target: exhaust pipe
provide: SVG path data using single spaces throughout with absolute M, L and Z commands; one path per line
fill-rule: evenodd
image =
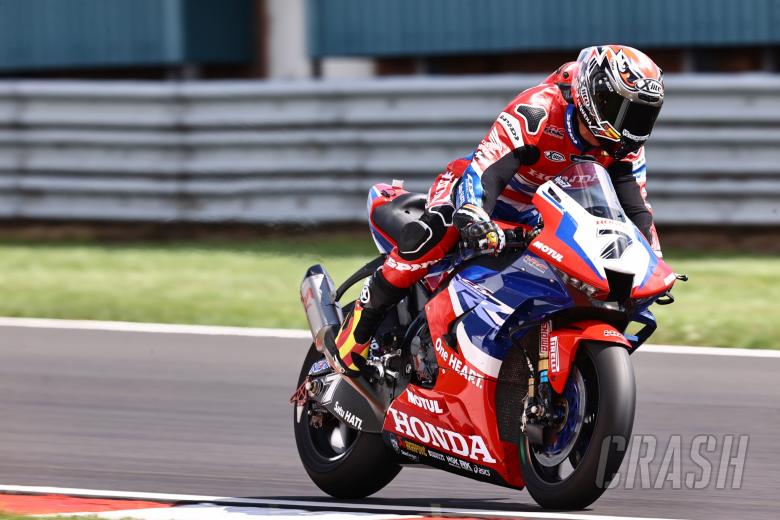
M 316 349 L 324 354 L 329 363 L 337 374 L 341 371 L 325 348 L 325 341 L 333 342 L 343 319 L 343 314 L 340 304 L 335 300 L 336 289 L 333 280 L 322 265 L 317 264 L 308 269 L 301 285 L 301 300 L 303 304 Z M 355 390 L 359 395 L 363 397 L 375 416 L 376 424 L 382 425 L 384 419 L 385 407 L 382 400 L 375 392 L 368 381 L 363 376 L 355 378 L 345 377 L 347 387 Z M 343 401 L 356 398 L 350 397 L 346 390 L 336 390 L 338 395 L 344 396 Z M 337 404 L 337 400 L 331 401 Z
M 333 280 L 322 265 L 318 264 L 308 269 L 302 282 L 300 290 L 301 298 L 315 345 L 318 352 L 323 352 L 325 335 L 329 332 L 334 332 L 341 324 L 343 320 L 343 313 L 340 305 L 335 299 L 336 289 Z

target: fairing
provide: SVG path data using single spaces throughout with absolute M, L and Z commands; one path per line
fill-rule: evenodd
M 432 269 L 427 280 L 441 286 L 424 308 L 439 369 L 434 388 L 426 389 L 411 385 L 392 402 L 383 426 L 385 439 L 403 461 L 430 465 L 477 479 L 516 488 L 525 486 L 519 470 L 517 444 L 501 439 L 497 418 L 496 396 L 501 368 L 511 349 L 530 331 L 539 330 L 540 324 L 566 312 L 596 307 L 609 291 L 606 269 L 634 275 L 631 294 L 636 312 L 648 323 L 648 305 L 673 284 L 674 274 L 652 251 L 646 240 L 622 212 L 606 172 L 597 165 L 583 165 L 569 172 L 568 184 L 545 182 L 533 199 L 544 219 L 544 228 L 526 251 L 477 258 L 461 264 L 452 258 Z M 634 346 L 617 327 L 598 320 L 582 321 L 570 320 L 550 332 L 551 369 L 548 376 L 555 392 L 563 391 L 578 349 L 585 340 L 621 344 L 630 349 Z M 597 297 L 588 296 L 572 287 L 571 276 L 601 290 Z
M 560 270 L 596 288 L 604 298 L 610 292 L 605 269 L 633 275 L 632 298 L 643 298 L 661 293 L 671 288 L 675 280 L 675 275 L 665 262 L 658 258 L 639 229 L 626 218 L 607 173 L 599 164 L 588 162 L 573 165 L 554 180 L 545 182 L 532 198 L 544 221 L 543 229 L 530 245 L 530 249 Z

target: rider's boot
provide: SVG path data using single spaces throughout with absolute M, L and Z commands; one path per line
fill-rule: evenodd
M 408 290 L 396 287 L 386 280 L 379 269 L 367 280 L 353 309 L 346 317 L 334 341 L 326 341 L 325 345 L 329 358 L 336 364 L 336 368 L 343 374 L 354 378 L 361 374 L 360 368 L 365 365 L 372 339 L 380 323 L 388 310 L 402 299 Z

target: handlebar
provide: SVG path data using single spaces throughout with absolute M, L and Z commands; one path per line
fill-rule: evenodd
M 516 252 L 525 250 L 533 239 L 540 233 L 543 227 L 543 221 L 540 215 L 538 222 L 534 227 L 519 225 L 504 221 L 493 221 L 500 225 L 505 235 L 505 242 L 504 251 Z M 467 260 L 479 256 L 486 253 L 468 246 L 465 242 L 461 241 L 459 245 L 461 260 Z
M 519 227 L 512 229 L 504 229 L 505 241 L 504 252 L 519 252 L 525 250 L 533 237 L 536 235 L 536 231 L 527 231 Z M 460 253 L 462 260 L 468 260 L 488 253 L 479 250 L 468 246 L 464 241 L 459 243 Z
M 517 228 L 504 231 L 506 240 L 505 249 L 510 250 L 519 250 L 527 248 L 530 241 L 528 233 L 521 229 Z
M 543 222 L 540 216 L 539 218 L 539 222 L 534 228 L 517 227 L 510 229 L 505 229 L 504 231 L 506 239 L 506 249 L 526 249 L 530 243 L 541 231 L 543 227 Z

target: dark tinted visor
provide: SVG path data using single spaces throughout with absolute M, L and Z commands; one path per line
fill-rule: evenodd
M 621 132 L 625 130 L 632 135 L 628 138 L 635 136 L 641 138 L 650 134 L 653 128 L 656 119 L 660 111 L 660 107 L 627 101 L 628 105 L 622 123 L 617 129 Z
M 602 121 L 608 121 L 620 134 L 625 129 L 633 136 L 641 138 L 650 134 L 661 107 L 632 102 L 621 96 L 611 88 L 605 75 L 601 74 L 594 77 L 594 86 L 593 101 Z
M 596 110 L 602 121 L 608 122 L 618 130 L 616 123 L 621 114 L 623 103 L 625 99 L 613 90 L 605 74 L 601 73 L 596 75 L 593 79 L 594 90 L 593 95 L 593 102 Z

